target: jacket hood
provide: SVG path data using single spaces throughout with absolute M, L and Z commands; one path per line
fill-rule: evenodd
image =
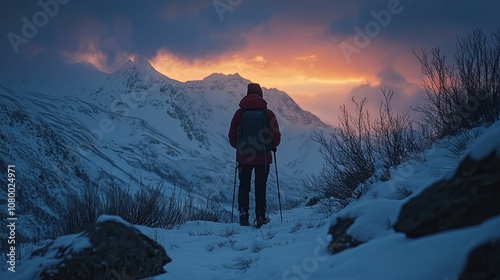
M 250 94 L 256 94 L 260 96 L 261 97 L 263 97 L 263 92 L 261 86 L 257 83 L 249 83 L 247 87 L 247 95 Z
M 240 102 L 239 105 L 242 109 L 266 109 L 267 107 L 267 103 L 263 98 L 256 94 L 250 94 L 243 97 Z

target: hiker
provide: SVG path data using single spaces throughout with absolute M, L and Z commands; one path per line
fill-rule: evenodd
M 271 110 L 267 109 L 267 103 L 263 98 L 263 91 L 259 84 L 255 83 L 250 83 L 247 87 L 247 95 L 242 98 L 239 104 L 240 108 L 235 113 L 232 119 L 228 136 L 231 146 L 237 149 L 236 156 L 239 178 L 238 201 L 238 208 L 240 221 L 240 225 L 245 226 L 249 226 L 249 195 L 251 187 L 251 181 L 252 171 L 255 170 L 255 216 L 257 228 L 269 222 L 269 218 L 266 215 L 266 190 L 267 180 L 272 159 L 271 151 L 276 152 L 276 147 L 280 144 L 281 135 L 275 114 Z

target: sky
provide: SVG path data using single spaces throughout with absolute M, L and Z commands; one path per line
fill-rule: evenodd
M 420 66 L 414 52 L 418 54 L 424 49 L 439 47 L 452 58 L 457 39 L 478 28 L 489 34 L 500 26 L 500 1 L 402 0 L 318 0 L 308 1 L 290 0 L 286 1 L 242 0 L 172 0 L 130 1 L 108 0 L 104 1 L 52 0 L 28 1 L 4 0 L 0 13 L 1 55 L 0 83 L 6 83 L 13 77 L 51 69 L 57 64 L 68 65 L 86 65 L 111 74 L 128 60 L 139 59 L 149 61 L 155 69 L 169 77 L 181 81 L 202 79 L 212 73 L 238 74 L 265 87 L 285 90 L 304 109 L 312 112 L 328 123 L 336 124 L 340 104 L 350 104 L 351 97 L 368 97 L 373 108 L 377 107 L 382 88 L 394 89 L 396 108 L 403 110 L 419 101 L 424 94 Z

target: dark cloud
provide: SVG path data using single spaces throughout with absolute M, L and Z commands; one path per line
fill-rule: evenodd
M 316 1 L 250 1 L 246 0 L 234 1 L 221 0 L 163 1 L 159 0 L 139 1 L 122 1 L 118 0 L 96 1 L 65 1 L 69 3 L 60 6 L 57 15 L 49 19 L 49 23 L 40 29 L 39 33 L 32 41 L 44 46 L 53 47 L 52 42 L 71 41 L 71 36 L 77 37 L 83 26 L 94 27 L 93 31 L 103 37 L 114 38 L 125 51 L 151 56 L 160 48 L 165 48 L 185 58 L 190 58 L 225 52 L 239 48 L 245 44 L 244 34 L 257 26 L 269 24 L 273 18 L 300 24 L 325 24 L 324 28 L 330 36 L 342 38 L 353 34 L 353 27 L 364 28 L 367 23 L 374 20 L 373 13 L 388 9 L 392 5 L 402 10 L 397 14 L 392 14 L 390 22 L 379 36 L 404 41 L 421 41 L 433 36 L 434 31 L 442 29 L 454 34 L 460 28 L 467 30 L 477 27 L 488 29 L 499 24 L 497 12 L 500 8 L 500 1 L 489 1 L 483 5 L 469 1 L 400 0 Z M 20 32 L 22 24 L 20 19 L 24 16 L 29 19 L 42 8 L 35 2 L 8 0 L 3 3 L 1 33 L 6 34 L 11 31 Z M 2 52 L 12 48 L 4 35 L 2 42 Z M 217 12 L 214 3 L 222 3 L 222 11 Z M 115 21 L 122 17 L 125 28 Z M 125 42 L 120 41 L 125 36 L 130 38 Z M 435 39 L 443 35 L 434 33 Z M 41 0 L 46 3 L 57 0 Z M 126 22 L 130 23 L 130 29 Z
M 249 42 L 248 34 L 259 30 L 264 38 L 271 38 L 274 32 L 286 32 L 302 26 L 314 26 L 322 36 L 307 38 L 319 38 L 337 43 L 354 35 L 353 27 L 363 28 L 374 19 L 373 14 L 388 9 L 388 5 L 396 5 L 400 12 L 392 15 L 390 21 L 377 35 L 376 41 L 389 45 L 403 45 L 414 48 L 437 46 L 453 50 L 456 36 L 460 36 L 476 28 L 481 28 L 487 32 L 500 25 L 498 14 L 500 1 L 486 1 L 480 2 L 444 0 L 440 1 L 428 0 L 340 0 L 336 1 L 322 0 L 311 1 L 295 0 L 286 1 L 244 0 L 159 0 L 137 1 L 111 0 L 101 1 L 51 0 L 29 1 L 5 0 L 0 11 L 0 35 L 0 57 L 5 65 L 20 64 L 38 55 L 44 55 L 51 58 L 67 59 L 66 55 L 96 48 L 105 56 L 105 65 L 118 64 L 127 54 L 152 57 L 162 48 L 185 60 L 208 59 L 243 49 Z M 60 3 L 67 4 L 58 4 L 58 11 L 37 29 L 36 35 L 19 44 L 17 54 L 8 37 L 10 31 L 22 36 L 23 16 L 31 22 L 36 14 L 43 10 L 39 3 Z M 333 51 L 340 51 L 336 46 L 332 45 Z M 275 30 L 274 25 L 284 26 Z
M 98 57 L 101 68 L 112 69 L 120 65 L 130 55 L 152 58 L 161 49 L 173 54 L 183 61 L 192 62 L 198 60 L 224 59 L 224 55 L 236 53 L 242 48 L 247 56 L 262 55 L 259 45 L 267 51 L 262 58 L 269 61 L 274 53 L 281 59 L 278 64 L 286 68 L 290 56 L 318 56 L 317 70 L 306 73 L 307 78 L 316 78 L 314 72 L 322 79 L 353 78 L 365 79 L 377 84 L 362 84 L 355 87 L 347 94 L 333 88 L 334 97 L 330 94 L 321 95 L 305 102 L 329 112 L 331 105 L 326 101 L 334 99 L 334 116 L 338 115 L 338 104 L 351 104 L 350 97 L 369 98 L 371 111 L 377 112 L 379 101 L 382 97 L 381 88 L 387 88 L 395 91 L 394 101 L 398 109 L 405 110 L 421 101 L 425 91 L 417 83 L 418 62 L 412 54 L 412 49 L 419 53 L 420 48 L 439 47 L 450 57 L 455 50 L 456 36 L 461 37 L 476 28 L 481 28 L 487 34 L 500 26 L 500 1 L 432 0 L 319 0 L 308 1 L 300 0 L 277 1 L 257 0 L 160 0 L 135 1 L 131 0 L 38 0 L 34 1 L 4 0 L 0 12 L 0 58 L 2 62 L 0 69 L 0 83 L 37 77 L 47 80 L 59 75 L 68 82 L 72 76 L 91 76 L 97 71 L 78 56 L 85 55 Z M 369 47 L 358 48 L 350 63 L 339 47 L 344 40 L 351 43 L 355 27 L 363 29 L 371 22 L 377 22 L 375 14 L 383 17 L 389 6 L 398 10 L 397 14 L 391 14 L 372 40 Z M 44 21 L 41 3 L 60 3 L 57 10 L 23 42 L 13 47 L 8 34 L 23 36 L 24 19 Z M 67 62 L 75 64 L 74 75 L 68 72 Z M 286 38 L 286 42 L 276 42 L 276 38 Z M 311 50 L 298 49 L 311 46 Z M 251 50 L 245 50 L 250 45 Z
M 391 68 L 385 68 L 378 73 L 379 80 L 382 85 L 395 86 L 399 86 L 404 85 L 408 82 L 403 75 Z
M 358 26 L 359 24 L 359 19 L 358 21 L 355 17 L 349 16 L 345 16 L 340 18 L 333 21 L 327 31 L 331 35 L 333 35 L 340 38 L 340 39 L 344 39 L 347 37 L 352 35 L 354 27 Z
M 379 111 L 380 102 L 383 98 L 382 91 L 393 91 L 394 93 L 391 103 L 395 113 L 408 113 L 417 120 L 419 117 L 419 113 L 412 109 L 417 105 L 422 104 L 425 91 L 420 85 L 412 83 L 405 78 L 402 74 L 392 68 L 388 67 L 377 73 L 380 84 L 376 85 L 368 84 L 363 84 L 353 88 L 345 98 L 343 102 L 350 112 L 354 109 L 354 105 L 351 101 L 352 97 L 359 102 L 362 98 L 367 98 L 368 102 L 366 108 L 369 112 L 371 116 L 376 117 Z
M 417 47 L 444 46 L 454 44 L 454 40 L 450 40 L 450 37 L 461 36 L 475 28 L 480 28 L 487 32 L 492 31 L 500 25 L 500 19 L 497 14 L 500 9 L 500 1 L 485 1 L 481 2 L 446 0 L 439 1 L 429 0 L 421 0 L 417 1 L 409 0 L 362 0 L 353 2 L 360 4 L 359 8 L 351 13 L 346 13 L 342 17 L 333 19 L 326 31 L 332 36 L 342 39 L 346 37 L 355 35 L 354 28 L 359 28 L 364 31 L 370 22 L 376 22 L 382 27 L 377 35 L 378 39 L 400 42 Z M 396 13 L 386 13 L 392 10 Z
M 217 53 L 221 53 L 238 48 L 245 44 L 244 33 L 270 18 L 272 13 L 269 9 L 260 10 L 259 6 L 247 1 L 242 1 L 239 5 L 218 13 L 211 1 L 202 0 L 185 2 L 187 1 L 121 1 L 117 0 L 99 1 L 77 1 L 73 0 L 63 5 L 59 4 L 58 13 L 53 17 L 49 18 L 48 23 L 39 29 L 38 34 L 29 42 L 52 48 L 73 48 L 86 33 L 116 41 L 118 46 L 124 51 L 149 57 L 155 55 L 158 49 L 164 48 L 187 59 Z M 2 26 L 0 30 L 3 35 L 12 32 L 22 35 L 22 16 L 31 20 L 33 15 L 43 9 L 35 2 L 28 3 L 8 0 L 2 10 Z M 12 47 L 8 40 L 2 40 L 1 50 L 14 54 Z M 19 44 L 19 51 L 27 49 L 26 44 Z M 47 2 L 54 2 L 57 0 L 41 0 Z M 223 21 L 219 15 L 225 16 Z

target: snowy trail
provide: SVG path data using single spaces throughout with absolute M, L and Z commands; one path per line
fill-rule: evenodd
M 447 156 L 449 143 L 445 140 L 426 152 L 426 161 L 416 161 L 405 163 L 397 168 L 406 170 L 403 182 L 401 172 L 386 182 L 376 181 L 365 196 L 334 215 L 328 216 L 318 211 L 319 206 L 301 207 L 283 212 L 284 221 L 280 222 L 278 213 L 270 213 L 271 222 L 258 229 L 251 227 L 241 227 L 236 223 L 231 224 L 200 221 L 189 222 L 170 230 L 137 226 L 138 229 L 165 248 L 172 261 L 164 267 L 167 273 L 150 278 L 156 280 L 176 279 L 180 280 L 203 279 L 211 280 L 248 279 L 263 279 L 302 280 L 306 279 L 385 280 L 458 279 L 471 250 L 481 244 L 500 238 L 500 216 L 493 217 L 477 225 L 460 228 L 412 239 L 394 231 L 392 226 L 397 219 L 400 209 L 411 196 L 404 199 L 395 197 L 397 184 L 410 181 L 414 196 L 440 178 L 448 176 L 459 159 Z M 333 255 L 327 253 L 326 248 L 329 241 L 328 228 L 337 217 L 356 218 L 347 233 L 365 243 Z M 480 141 L 474 145 L 469 145 L 468 152 L 475 151 L 475 156 L 488 154 L 488 150 L 498 149 L 500 142 L 497 137 L 490 137 L 491 142 Z M 20 275 L 35 275 L 37 267 L 20 265 Z M 491 127 L 495 136 L 500 132 L 500 121 Z M 78 238 L 65 237 L 64 241 L 78 245 Z M 397 170 L 390 170 L 395 175 Z
M 467 143 L 468 148 L 461 155 L 450 153 L 451 140 L 447 138 L 437 143 L 421 157 L 390 169 L 391 179 L 385 182 L 375 181 L 364 196 L 336 214 L 328 216 L 319 212 L 319 206 L 301 207 L 283 212 L 284 221 L 280 222 L 278 213 L 270 213 L 272 221 L 260 229 L 241 227 L 237 224 L 218 223 L 199 221 L 189 222 L 170 230 L 136 227 L 165 248 L 172 261 L 165 266 L 167 273 L 151 278 L 156 280 L 181 279 L 286 279 L 290 280 L 319 279 L 367 279 L 371 280 L 428 279 L 457 279 L 471 249 L 479 244 L 500 238 L 500 217 L 491 218 L 480 224 L 413 239 L 408 238 L 392 229 L 402 206 L 409 198 L 402 198 L 397 188 L 405 187 L 411 190 L 411 198 L 438 180 L 450 176 L 463 156 L 471 152 L 475 158 L 482 158 L 493 150 L 500 154 L 500 120 L 488 129 L 480 128 L 476 132 L 489 132 L 490 136 L 479 141 L 475 144 Z M 357 217 L 347 233 L 365 243 L 334 255 L 327 254 L 325 249 L 329 239 L 328 228 L 337 217 Z M 184 172 L 189 173 L 202 184 L 204 190 L 219 191 L 227 184 L 227 177 L 232 179 L 233 165 L 228 166 L 226 174 L 219 175 L 212 188 L 205 186 L 205 179 L 216 177 L 215 170 L 193 175 L 197 171 L 195 163 L 189 161 L 190 155 L 183 155 L 187 157 L 177 163 L 182 164 Z M 119 139 L 124 132 L 129 133 L 128 125 L 116 121 L 117 131 L 110 140 Z M 268 205 L 276 204 L 275 187 L 269 184 Z M 19 269 L 22 273 L 36 272 L 37 267 L 23 266 L 21 262 Z M 280 168 L 280 184 L 284 194 L 287 188 Z M 116 155 L 100 166 L 124 159 Z M 125 148 L 123 156 L 135 159 L 135 155 Z M 303 197 L 304 189 L 296 188 L 297 198 Z M 145 133 L 155 136 L 156 130 L 144 129 Z M 153 156 L 155 149 L 139 151 L 142 155 L 147 151 Z M 108 145 L 113 149 L 121 147 L 109 141 Z M 226 188 L 225 193 L 230 193 L 233 188 Z M 11 279 L 2 274 L 0 279 Z M 156 162 L 164 162 L 166 156 Z M 271 175 L 269 183 L 275 180 Z M 71 242 L 71 238 L 66 238 L 66 242 Z M 21 155 L 27 151 L 19 151 Z
M 318 219 L 317 214 L 310 217 L 312 209 L 284 211 L 284 222 L 279 222 L 279 214 L 270 215 L 272 221 L 260 229 L 252 227 L 242 227 L 236 223 L 230 224 L 207 222 L 191 222 L 171 230 L 155 229 L 140 227 L 139 229 L 163 246 L 173 261 L 165 266 L 166 274 L 158 276 L 154 279 L 250 279 L 281 279 L 281 273 L 289 268 L 295 263 L 300 263 L 303 254 L 309 250 L 312 258 L 315 253 L 315 248 L 319 247 L 318 254 L 322 256 L 326 255 L 325 245 L 327 241 L 328 219 Z M 321 235 L 320 242 L 316 240 Z
M 330 224 L 328 218 L 310 222 L 306 219 L 312 214 L 316 216 L 313 209 L 303 208 L 286 213 L 288 219 L 280 224 L 278 215 L 271 215 L 274 221 L 260 229 L 240 226 L 236 224 L 226 224 L 206 222 L 191 222 L 172 230 L 141 228 L 139 229 L 164 246 L 173 261 L 165 266 L 167 273 L 153 278 L 157 280 L 176 279 L 287 279 L 291 280 L 304 279 L 416 279 L 457 279 L 466 260 L 469 251 L 481 243 L 498 237 L 500 226 L 500 217 L 493 218 L 480 225 L 458 230 L 454 230 L 418 239 L 408 239 L 403 234 L 390 231 L 385 235 L 352 249 L 347 250 L 335 255 L 328 254 L 325 248 L 329 240 L 327 233 Z
M 365 196 L 339 212 L 329 217 L 319 212 L 317 206 L 297 208 L 283 213 L 284 221 L 280 223 L 278 212 L 270 215 L 272 222 L 260 229 L 241 227 L 237 224 L 228 224 L 204 222 L 191 222 L 172 230 L 141 228 L 143 232 L 163 245 L 173 261 L 165 266 L 167 273 L 153 278 L 157 280 L 172 279 L 284 279 L 292 280 L 315 279 L 382 279 L 386 280 L 415 279 L 457 279 L 461 273 L 470 251 L 477 245 L 500 238 L 500 217 L 491 218 L 478 225 L 461 228 L 413 239 L 407 238 L 404 234 L 395 232 L 392 226 L 397 219 L 400 209 L 409 198 L 399 199 L 395 196 L 398 186 L 405 182 L 411 186 L 414 196 L 438 180 L 451 174 L 461 157 L 451 157 L 447 140 L 443 140 L 425 153 L 426 160 L 406 163 L 391 171 L 395 175 L 387 182 L 376 181 Z M 348 233 L 366 243 L 331 256 L 325 251 L 330 238 L 327 233 L 330 225 L 338 217 L 357 217 Z M 464 154 L 487 154 L 484 150 L 499 149 L 500 143 L 497 137 L 489 137 L 489 141 L 483 139 L 474 144 L 472 140 Z M 490 135 L 497 135 L 500 131 L 500 121 L 484 132 Z

